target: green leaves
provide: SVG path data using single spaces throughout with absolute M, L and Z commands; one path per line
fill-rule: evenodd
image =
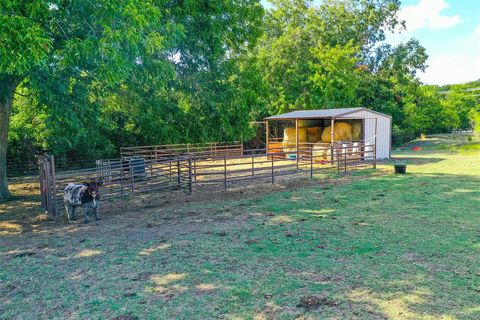
M 35 21 L 36 17 L 44 18 L 46 8 L 40 4 L 40 2 L 26 6 L 27 10 L 31 10 L 23 16 L 20 11 L 21 7 L 10 4 L 6 6 L 4 4 L 0 5 L 0 75 L 23 75 L 29 72 L 32 68 L 44 65 L 47 57 L 52 51 L 52 40 L 47 31 L 43 26 Z
M 315 98 L 314 103 L 330 108 L 340 108 L 357 104 L 356 91 L 360 80 L 358 74 L 356 67 L 358 50 L 351 42 L 343 47 L 338 45 L 334 47 L 327 46 L 318 48 L 312 48 L 315 59 L 310 66 L 311 71 L 314 72 L 310 79 L 313 85 L 313 90 L 322 93 Z

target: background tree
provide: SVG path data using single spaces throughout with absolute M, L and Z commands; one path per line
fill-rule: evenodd
M 247 140 L 256 134 L 249 121 L 292 110 L 364 106 L 392 115 L 394 144 L 401 144 L 423 133 L 444 132 L 457 128 L 467 128 L 478 122 L 478 101 L 464 90 L 469 86 L 423 86 L 417 78 L 417 72 L 425 70 L 427 55 L 420 43 L 413 39 L 396 46 L 385 44 L 385 33 L 402 31 L 404 25 L 397 17 L 400 0 L 327 0 L 320 3 L 304 0 L 273 0 L 266 11 L 258 0 L 136 1 L 131 0 L 51 1 L 14 0 L 0 5 L 0 200 L 8 196 L 5 166 L 6 154 L 16 161 L 31 160 L 34 153 L 48 152 L 66 159 L 93 161 L 103 157 L 118 157 L 119 147 L 131 145 Z
M 9 196 L 6 175 L 6 156 L 10 113 L 16 90 L 20 84 L 36 94 L 35 107 L 45 110 L 49 121 L 59 117 L 59 121 L 50 121 L 67 129 L 62 131 L 71 132 L 71 136 L 95 147 L 96 134 L 91 129 L 95 128 L 95 102 L 90 96 L 90 88 L 96 83 L 109 86 L 117 86 L 133 69 L 138 68 L 138 60 L 146 55 L 157 56 L 158 61 L 163 60 L 159 53 L 168 45 L 165 35 L 176 29 L 176 25 L 162 20 L 161 12 L 154 2 L 118 1 L 66 1 L 50 2 L 17 0 L 19 1 L 3 1 L 0 5 L 0 93 L 0 202 Z M 68 137 L 61 135 L 56 138 L 65 140 L 60 143 L 68 144 Z M 47 127 L 55 133 L 56 128 Z
M 236 137 L 248 126 L 248 113 L 251 106 L 240 106 L 241 96 L 235 90 L 236 61 L 242 52 L 254 45 L 260 31 L 263 8 L 258 1 L 238 0 L 163 1 L 159 0 L 140 1 L 56 1 L 48 2 L 18 0 L 0 4 L 0 78 L 2 90 L 0 100 L 2 113 L 0 147 L 0 200 L 8 196 L 5 161 L 8 126 L 13 101 L 14 133 L 9 136 L 13 146 L 18 146 L 28 135 L 31 147 L 70 157 L 96 158 L 116 154 L 120 145 L 149 142 L 183 142 Z M 42 123 L 37 127 L 21 127 L 30 120 Z M 18 150 L 11 150 L 10 156 L 18 155 Z M 28 93 L 26 97 L 20 96 L 20 91 Z

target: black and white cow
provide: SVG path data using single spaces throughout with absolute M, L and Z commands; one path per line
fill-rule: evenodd
M 92 180 L 91 182 L 86 182 L 82 184 L 76 184 L 70 183 L 64 190 L 64 202 L 68 217 L 69 221 L 73 221 L 76 220 L 75 211 L 77 207 L 82 207 L 84 212 L 84 222 L 88 224 L 89 218 L 89 213 L 92 212 L 96 221 L 100 219 L 99 212 L 98 214 L 100 196 L 98 192 L 99 188 L 103 183 L 103 181 Z

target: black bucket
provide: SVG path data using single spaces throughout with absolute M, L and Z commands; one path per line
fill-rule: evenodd
M 404 164 L 396 164 L 394 165 L 395 173 L 396 174 L 405 174 L 406 172 L 406 166 L 408 165 Z

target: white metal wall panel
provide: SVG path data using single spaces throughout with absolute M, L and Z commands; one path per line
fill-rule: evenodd
M 365 119 L 364 134 L 365 143 L 375 144 L 375 119 L 377 119 L 377 132 L 376 136 L 377 150 L 377 159 L 385 159 L 390 157 L 391 145 L 391 118 L 372 112 L 363 110 L 343 116 L 344 118 L 361 119 Z

